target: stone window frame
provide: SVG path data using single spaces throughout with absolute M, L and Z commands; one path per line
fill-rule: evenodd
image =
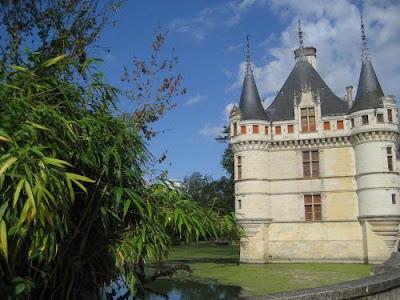
M 342 120 L 337 120 L 337 127 L 336 125 L 337 129 L 342 130 L 344 129 L 344 121 Z
M 237 158 L 237 178 L 238 180 L 242 179 L 242 156 L 238 155 Z
M 388 171 L 394 171 L 393 156 L 393 151 L 391 146 L 387 147 L 386 146 L 387 163 Z
M 301 108 L 300 109 L 300 120 L 301 132 L 316 132 L 317 130 L 317 125 L 316 127 L 317 122 L 316 117 L 316 107 L 303 107 Z
M 396 194 L 391 194 L 391 196 L 392 204 L 396 204 Z
M 369 116 L 367 115 L 362 115 L 361 118 L 361 124 L 364 125 L 368 125 L 369 123 Z
M 304 219 L 307 223 L 308 222 L 322 221 L 322 198 L 321 194 L 305 194 L 303 195 L 304 203 Z
M 393 110 L 391 109 L 387 109 L 388 121 L 389 123 L 393 123 Z
M 294 133 L 294 125 L 290 124 L 287 126 L 288 133 L 291 133 L 289 134 Z
M 234 123 L 233 124 L 233 136 L 234 136 L 238 135 L 237 124 L 237 122 L 236 122 Z
M 253 125 L 252 128 L 253 134 L 259 134 L 259 125 Z
M 319 150 L 304 150 L 303 149 L 302 154 L 303 177 L 304 178 L 319 178 L 320 176 L 320 163 Z
M 269 127 L 267 126 L 265 126 L 264 131 L 265 135 L 269 135 Z
M 246 132 L 247 128 L 246 125 L 241 125 L 241 134 L 246 134 Z
M 282 131 L 281 128 L 281 126 L 275 126 L 275 135 L 280 135 Z
M 355 121 L 353 117 L 351 120 L 351 128 L 354 128 L 355 126 Z
M 377 113 L 377 123 L 384 123 L 384 114 L 382 113 Z
M 242 200 L 240 199 L 237 200 L 238 206 L 237 205 L 238 209 L 242 209 Z
M 323 125 L 324 131 L 329 131 L 331 128 L 330 121 L 324 121 Z

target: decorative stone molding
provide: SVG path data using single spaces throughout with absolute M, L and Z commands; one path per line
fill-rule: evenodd
M 384 242 L 386 246 L 390 251 L 394 246 L 397 240 L 397 236 L 399 232 L 398 226 L 400 223 L 400 216 L 395 215 L 393 216 L 360 216 L 358 217 L 361 222 L 366 221 L 371 225 L 371 230 L 380 236 L 384 236 Z
M 231 143 L 234 153 L 246 151 L 251 150 L 277 150 L 286 149 L 290 150 L 295 149 L 314 148 L 330 146 L 330 147 L 339 146 L 350 146 L 350 139 L 346 136 L 339 136 L 335 137 L 332 137 L 309 139 L 294 140 L 272 141 L 250 141 Z
M 238 219 L 239 224 L 244 225 L 260 225 L 269 226 L 272 220 L 272 218 L 244 218 L 242 219 Z
M 399 133 L 395 131 L 370 131 L 368 132 L 363 132 L 355 134 L 351 136 L 350 140 L 352 144 L 357 144 L 369 141 L 382 140 L 391 141 L 396 142 L 397 136 L 398 138 Z

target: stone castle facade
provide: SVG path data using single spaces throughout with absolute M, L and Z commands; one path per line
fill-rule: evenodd
M 400 183 L 399 168 L 396 163 L 396 142 L 399 132 L 396 102 L 393 96 L 384 95 L 371 62 L 363 34 L 363 59 L 356 97 L 352 97 L 352 87 L 348 87 L 345 99 L 337 97 L 318 74 L 316 67 L 316 49 L 312 47 L 303 47 L 300 28 L 300 47 L 295 52 L 296 61 L 292 71 L 271 105 L 265 110 L 258 93 L 248 54 L 247 67 L 239 106 L 232 109 L 230 117 L 231 143 L 235 158 L 235 202 L 236 214 L 246 233 L 240 243 L 240 261 L 255 263 L 278 262 L 353 262 L 380 263 L 387 259 L 392 251 L 397 251 L 398 227 L 400 220 L 400 202 L 399 193 Z

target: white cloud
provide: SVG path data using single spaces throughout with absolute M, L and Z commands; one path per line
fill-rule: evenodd
M 198 93 L 196 95 L 188 99 L 186 102 L 187 105 L 191 105 L 199 102 L 202 100 L 208 98 L 205 96 L 203 96 Z
M 169 25 L 169 29 L 172 31 L 190 34 L 196 40 L 200 41 L 204 39 L 210 30 L 219 27 L 231 27 L 239 23 L 242 17 L 248 10 L 257 5 L 263 5 L 268 1 L 264 0 L 234 0 L 219 6 L 211 7 L 203 9 L 195 17 L 175 18 Z
M 214 126 L 206 125 L 205 127 L 199 130 L 199 134 L 205 137 L 210 137 L 214 138 L 222 134 L 222 130 L 223 130 L 222 126 Z
M 304 40 L 305 46 L 315 46 L 317 50 L 317 68 L 320 75 L 336 94 L 340 97 L 344 96 L 346 85 L 353 85 L 356 92 L 361 65 L 361 39 L 359 9 L 348 0 L 339 0 L 335 2 L 308 0 L 301 1 L 293 0 L 270 0 L 270 7 L 280 16 L 290 21 L 287 27 L 277 35 L 267 37 L 261 45 L 264 46 L 270 60 L 264 65 L 253 66 L 254 73 L 261 98 L 267 98 L 266 104 L 271 101 L 284 83 L 295 63 L 293 50 L 298 47 L 297 27 L 299 18 L 304 32 Z M 365 1 L 362 7 L 372 62 L 385 94 L 400 94 L 398 87 L 400 80 L 400 61 L 398 57 L 400 50 L 400 3 L 386 1 L 382 2 L 374 1 Z M 230 88 L 241 88 L 244 74 L 245 62 L 238 65 L 237 79 Z M 267 48 L 271 38 L 279 42 L 277 47 Z
M 232 103 L 227 104 L 223 112 L 223 121 L 227 122 L 225 123 L 229 122 L 229 118 L 231 110 L 232 110 L 233 106 L 238 106 L 238 103 L 236 103 L 232 102 Z
M 245 43 L 237 43 L 239 44 L 231 45 L 225 49 L 228 51 L 229 52 L 235 51 L 235 50 L 243 48 L 244 44 Z

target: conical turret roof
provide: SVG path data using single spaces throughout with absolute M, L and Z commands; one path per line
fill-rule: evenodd
M 362 43 L 363 59 L 358 86 L 356 97 L 353 105 L 349 112 L 353 112 L 365 109 L 373 108 L 382 107 L 380 100 L 384 95 L 381 87 L 371 62 L 369 53 L 367 45 L 367 39 L 365 33 L 365 29 L 363 21 L 362 14 L 361 15 L 361 21 Z
M 380 102 L 380 100 L 384 95 L 373 67 L 371 61 L 367 60 L 362 63 L 362 66 L 358 86 L 357 93 L 355 98 L 354 103 L 350 111 L 353 112 L 365 109 L 381 107 L 382 105 Z
M 268 121 L 268 117 L 264 109 L 260 98 L 251 67 L 250 58 L 249 40 L 247 36 L 247 67 L 242 89 L 242 91 L 239 106 L 241 113 L 241 120 L 264 120 Z

